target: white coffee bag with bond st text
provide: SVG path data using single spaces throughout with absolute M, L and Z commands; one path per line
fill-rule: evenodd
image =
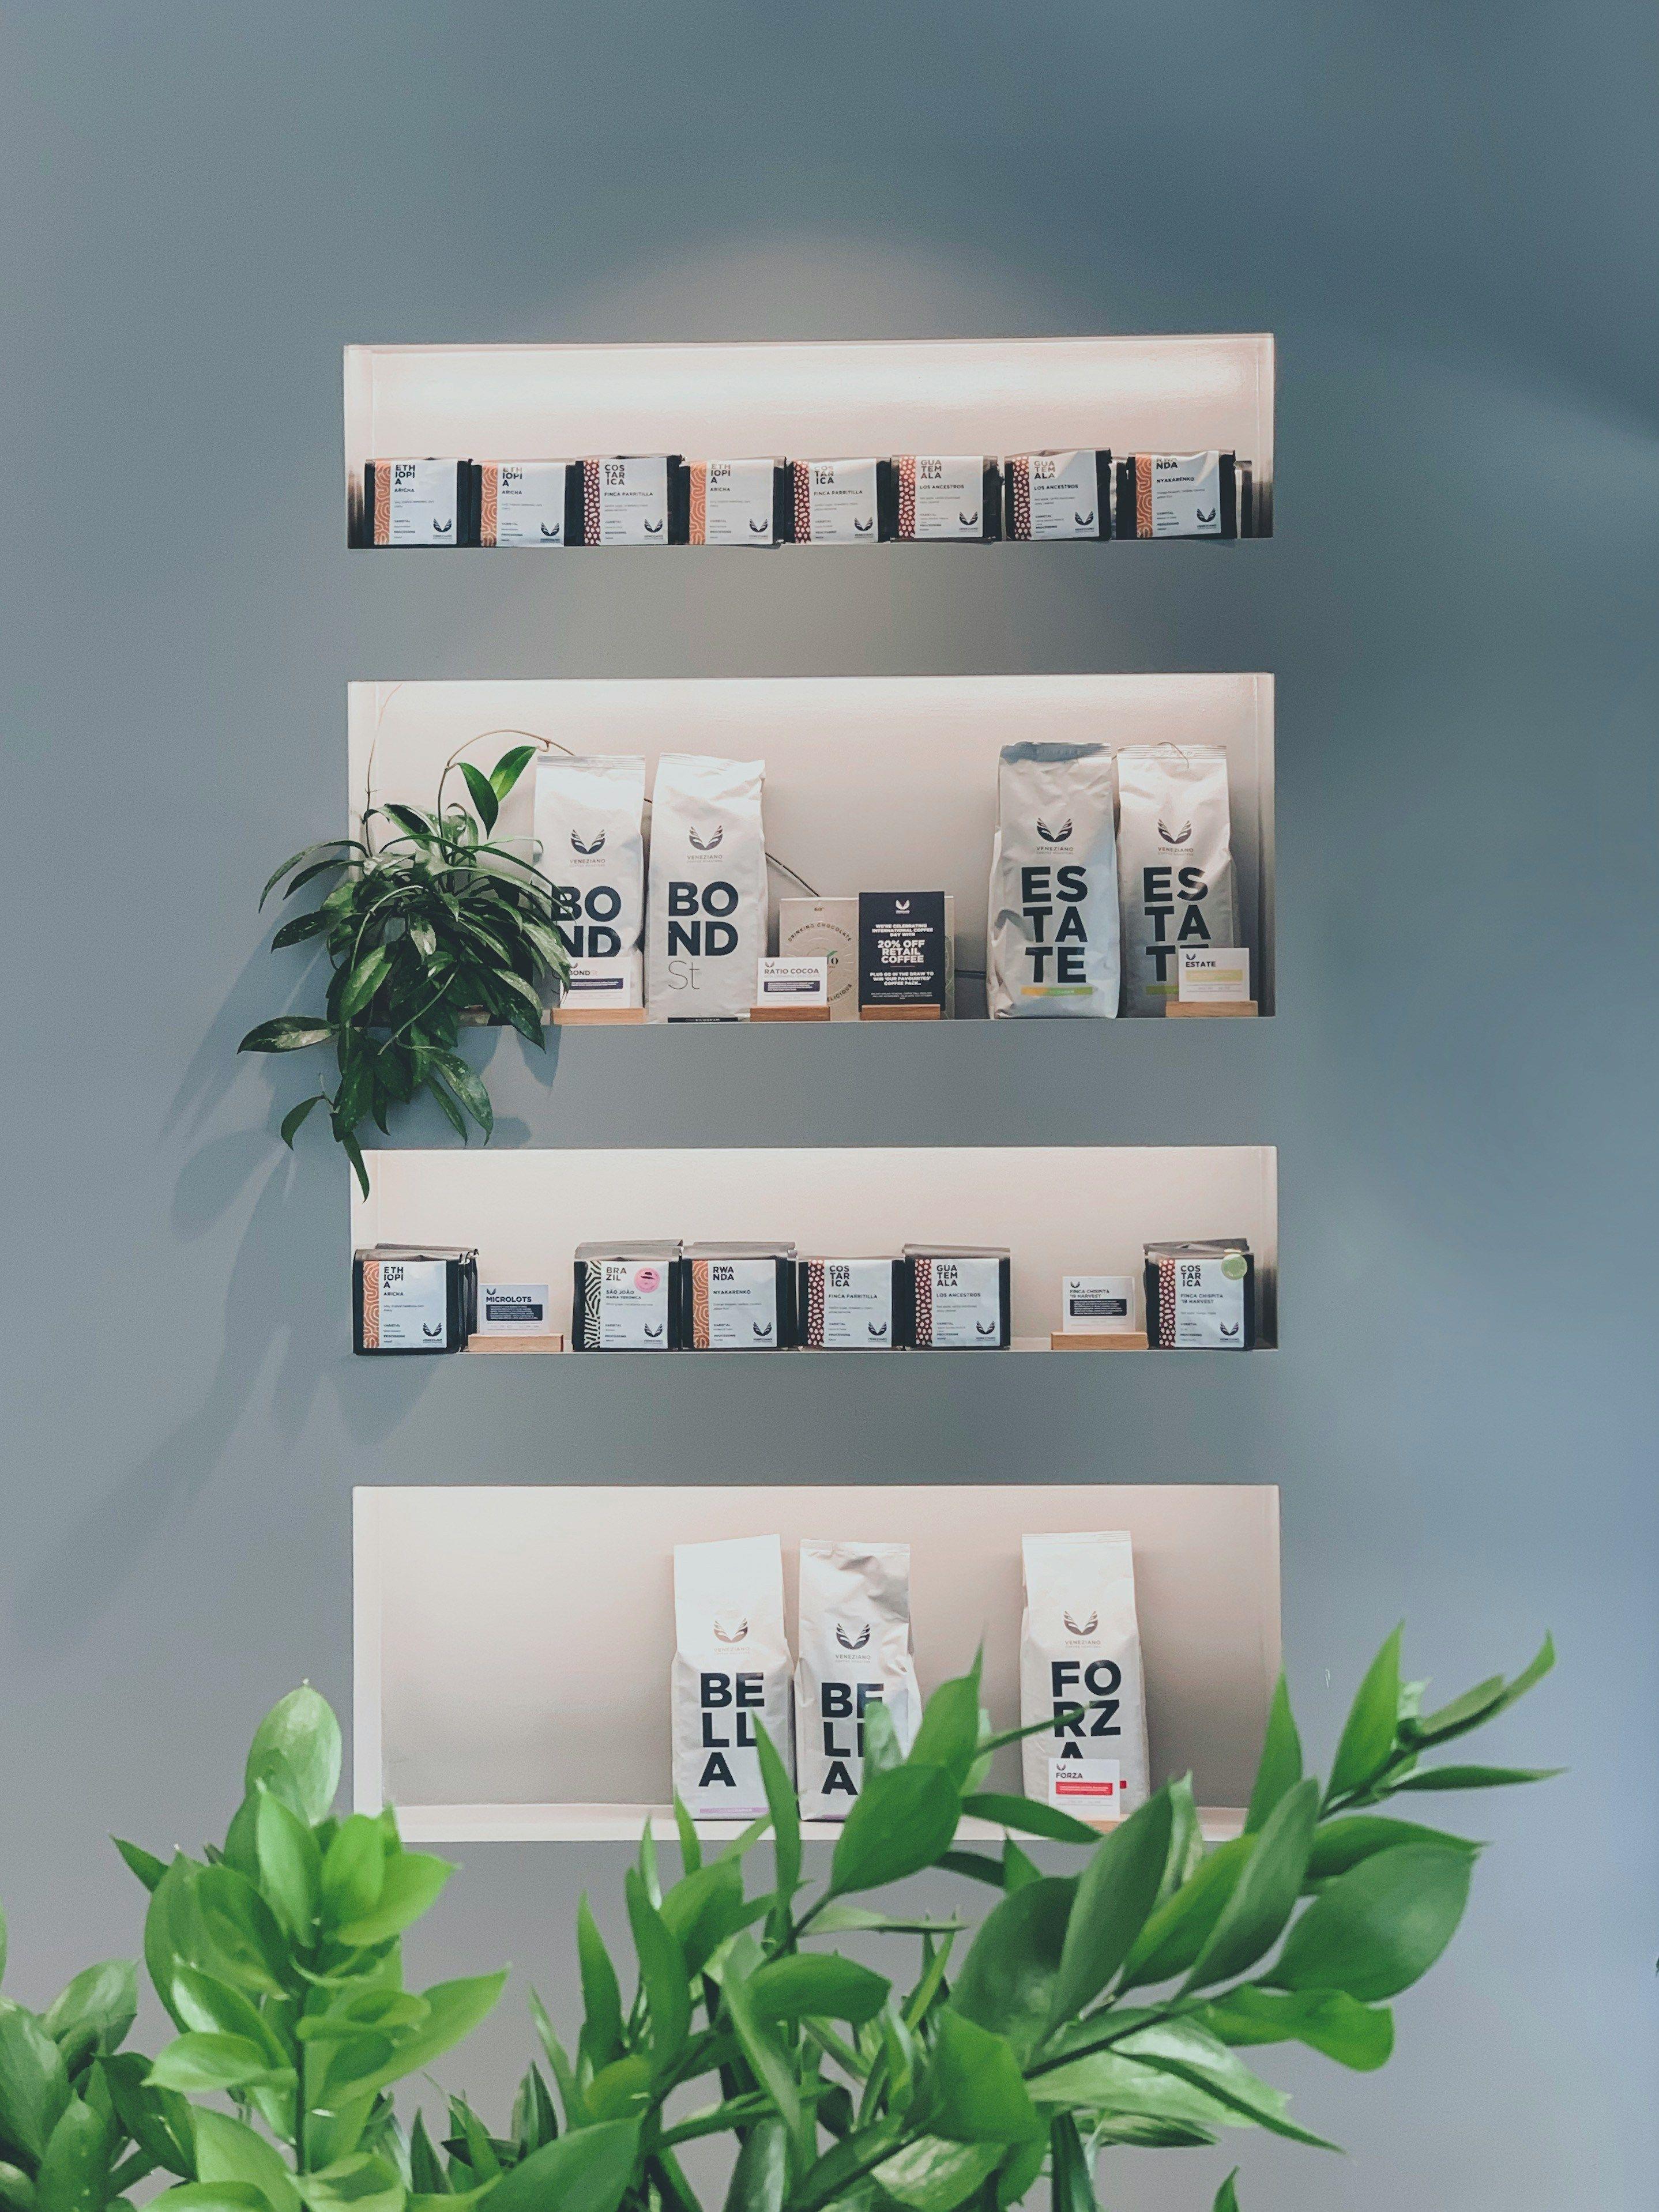
M 554 930 L 581 972 L 567 987 L 566 1000 L 579 1006 L 637 1006 L 644 911 L 643 813 L 646 766 L 643 756 L 552 756 L 540 759 L 536 769 L 534 820 L 536 866 L 553 884 Z
M 1180 949 L 1240 944 L 1232 856 L 1227 754 L 1219 747 L 1165 744 L 1119 753 L 1119 878 L 1122 904 L 1123 1009 L 1126 1016 L 1158 1015 L 1178 994 Z
M 753 1011 L 760 958 L 766 951 L 769 916 L 768 877 L 762 816 L 763 763 L 664 753 L 659 761 L 652 801 L 647 955 L 647 1012 L 650 1022 L 746 1020 Z
M 790 1659 L 785 1638 L 781 1543 L 775 1534 L 674 1547 L 676 1648 L 671 1672 L 674 1790 L 696 1818 L 748 1821 L 767 1810 L 756 1731 L 763 1727 L 789 1771 L 790 1768 Z
M 1135 1597 L 1132 1548 L 1127 1532 L 1026 1536 L 1022 1543 L 1025 1601 L 1021 1643 L 1021 1725 L 1048 1719 L 1050 1726 L 1022 1741 L 1025 1795 L 1098 1825 L 1120 1820 L 1146 1802 L 1150 1784 L 1144 1695 Z
M 919 1723 L 921 1705 L 911 1648 L 909 1590 L 910 1547 L 906 1544 L 802 1540 L 800 1548 L 798 1654 L 796 1678 L 796 1757 L 801 1813 L 805 1819 L 844 1819 L 863 1787 L 866 1716 L 873 1704 L 881 1702 L 890 1714 L 901 1753 L 908 1750 Z
M 997 807 L 988 904 L 987 986 L 991 1016 L 1116 1017 L 1119 997 L 1118 890 L 1111 749 L 1101 744 L 1029 740 L 1002 748 L 998 767 Z

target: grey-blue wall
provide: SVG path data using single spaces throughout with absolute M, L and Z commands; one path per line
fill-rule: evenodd
M 1401 1613 L 1412 1659 L 1448 1689 L 1528 1652 L 1551 1624 L 1561 1671 L 1493 1749 L 1571 1765 L 1568 1780 L 1461 1808 L 1492 1840 L 1464 1935 L 1434 1979 L 1400 2005 L 1401 2051 L 1387 2075 L 1358 2081 L 1313 2059 L 1278 2065 L 1305 2117 L 1351 2147 L 1342 2162 L 1241 2138 L 1251 2206 L 1624 2211 L 1653 2201 L 1656 1810 L 1653 150 L 1659 40 L 1650 9 L 1549 4 L 251 4 L 14 1 L 0 27 L 9 1445 L 0 1538 L 0 1891 L 14 1919 L 11 1988 L 42 2002 L 86 1958 L 135 1944 L 138 1899 L 102 1838 L 111 1826 L 159 1846 L 217 1833 L 265 1705 L 305 1674 L 349 1701 L 349 1491 L 356 1481 L 686 1477 L 1176 1478 L 1283 1485 L 1287 1655 L 1310 1738 L 1327 1753 L 1350 1685 Z M 1267 666 L 1279 675 L 1279 1016 L 1236 1100 L 1236 1135 L 1281 1146 L 1283 1350 L 1237 1365 L 686 1372 L 447 1363 L 415 1376 L 347 1357 L 345 1187 L 319 1141 L 292 1163 L 275 1147 L 298 1078 L 229 1058 L 289 979 L 263 951 L 253 893 L 286 851 L 333 831 L 344 808 L 344 686 L 350 677 Z M 364 562 L 343 551 L 339 349 L 348 341 L 1272 328 L 1281 343 L 1279 532 L 1231 556 L 835 563 Z M 583 1882 L 612 1894 L 620 1857 L 479 1848 L 413 1950 L 432 1975 L 506 1959 L 568 1998 L 568 1929 Z M 1124 2159 L 1113 2207 L 1208 2205 L 1219 2154 Z M 494 2097 L 528 2045 L 518 1997 L 453 2072 Z M 798 1101 L 788 1079 L 745 1107 L 745 1127 L 786 1142 Z

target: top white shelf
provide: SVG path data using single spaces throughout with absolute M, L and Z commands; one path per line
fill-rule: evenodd
M 920 453 L 1003 454 L 1048 448 L 1108 447 L 1117 453 L 1232 450 L 1253 466 L 1259 536 L 1272 533 L 1275 342 L 1267 333 L 818 343 L 348 346 L 345 357 L 345 454 L 349 500 L 362 497 L 363 465 L 369 458 L 420 455 L 513 460 L 670 452 L 700 459 L 772 454 L 801 459 Z

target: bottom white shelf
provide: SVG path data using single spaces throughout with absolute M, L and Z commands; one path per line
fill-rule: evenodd
M 399 1806 L 399 1828 L 406 1844 L 448 1844 L 498 1842 L 637 1842 L 648 1817 L 655 1839 L 673 1842 L 679 1834 L 670 1806 L 612 1803 L 482 1803 Z M 1203 1835 L 1211 1844 L 1229 1840 L 1243 1832 L 1243 1808 L 1204 1807 L 1199 1808 Z M 959 1843 L 1000 1842 L 1008 1832 L 998 1823 L 966 1817 L 958 1830 Z M 695 1823 L 698 1838 L 715 1845 L 729 1842 L 742 1832 L 742 1823 L 704 1820 Z M 804 1840 L 833 1843 L 840 1832 L 841 1823 L 808 1820 L 801 1827 Z M 1015 1832 L 1016 1840 L 1028 1849 L 1041 1841 Z

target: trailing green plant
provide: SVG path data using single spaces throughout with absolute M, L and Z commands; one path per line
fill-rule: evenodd
M 125 2192 L 158 2168 L 180 2177 L 190 2172 L 189 2116 L 184 2100 L 146 2085 L 151 2062 L 121 2048 L 137 2015 L 137 1972 L 131 1961 L 110 1960 L 89 1967 L 74 1977 L 43 2014 L 0 1997 L 0 2207 L 6 2212 L 101 2212 L 105 2206 L 124 2205 Z M 0 1912 L 0 1978 L 6 1963 L 6 1922 Z
M 326 1701 L 307 1686 L 284 1698 L 259 1726 L 247 1761 L 244 1796 L 220 1846 L 166 1862 L 125 1841 L 117 1848 L 151 1893 L 144 1928 L 144 1960 L 156 1991 L 180 2032 L 149 2069 L 149 2087 L 172 2099 L 187 2180 L 153 2200 L 167 2212 L 430 2212 L 408 2182 L 407 2150 L 393 2108 L 393 2087 L 439 2059 L 491 2010 L 505 1981 L 505 1971 L 408 1992 L 403 1986 L 400 1937 L 436 1902 L 453 1869 L 439 1857 L 403 1849 L 393 1814 L 334 1816 L 341 1748 L 339 1724 Z M 234 2104 L 229 2113 L 198 2101 L 220 2094 Z
M 774 1747 L 760 1745 L 770 1813 L 710 1859 L 680 1805 L 680 1877 L 665 1884 L 648 1831 L 624 1888 L 637 1978 L 628 1996 L 584 1898 L 576 1927 L 584 2016 L 568 2051 L 538 2003 L 534 2013 L 564 2118 L 533 2067 L 506 2138 L 490 2137 L 464 2102 L 452 2105 L 443 2161 L 421 2130 L 412 2149 L 424 2192 L 490 2191 L 490 2212 L 699 2212 L 678 2151 L 693 2139 L 730 2134 L 738 2146 L 725 2212 L 1004 2212 L 1046 2176 L 1054 2212 L 1095 2212 L 1095 2155 L 1104 2148 L 1208 2146 L 1227 2128 L 1252 2127 L 1328 2148 L 1239 2055 L 1252 2045 L 1296 2041 L 1359 2071 L 1383 2065 L 1394 2043 L 1390 2001 L 1429 1970 L 1459 1926 L 1479 1844 L 1377 1808 L 1423 1794 L 1538 1781 L 1542 1771 L 1424 1761 L 1504 1711 L 1553 1664 L 1550 1642 L 1513 1681 L 1497 1675 L 1426 1715 L 1421 1684 L 1401 1682 L 1399 1631 L 1387 1640 L 1357 1692 L 1326 1783 L 1308 1775 L 1284 1680 L 1277 1691 L 1242 1834 L 1206 1849 L 1189 1778 L 1169 1783 L 1105 1838 L 1057 1809 L 987 1789 L 991 1754 L 1023 1731 L 993 1734 L 979 1704 L 979 1668 L 937 1689 L 905 1757 L 881 1704 L 866 1714 L 864 1784 L 833 1849 L 826 1883 L 807 1894 L 797 1800 Z M 1001 1893 L 983 1924 L 886 1912 L 857 1899 L 926 1869 L 942 1869 Z M 869 1936 L 917 1937 L 920 1969 L 908 1987 L 822 1943 Z M 1011 1831 L 1086 1850 L 1075 1874 L 1045 1874 Z M 771 1887 L 747 1891 L 747 1855 L 770 1829 L 774 1853 Z M 1005 1830 L 1001 1852 L 965 1847 L 958 1830 L 969 1815 Z M 683 2092 L 706 2081 L 711 2100 L 687 2112 Z M 1235 2212 L 1230 2176 L 1215 2212 Z
M 568 954 L 553 925 L 555 888 L 532 864 L 491 838 L 502 805 L 540 748 L 522 744 L 504 753 L 488 775 L 454 754 L 445 764 L 430 812 L 396 802 L 367 808 L 360 836 L 322 841 L 297 852 L 270 877 L 259 904 L 286 878 L 285 900 L 311 884 L 328 884 L 318 904 L 278 927 L 273 951 L 320 939 L 332 970 L 320 1015 L 285 1014 L 258 1024 L 241 1039 L 238 1052 L 284 1053 L 332 1045 L 338 1078 L 290 1109 L 280 1127 L 288 1146 L 316 1106 L 326 1106 L 332 1135 L 346 1152 L 366 1195 L 369 1185 L 357 1133 L 366 1118 L 387 1132 L 390 1111 L 427 1091 L 464 1141 L 471 1119 L 488 1139 L 494 1121 L 485 1084 L 456 1048 L 461 1016 L 479 1009 L 543 1049 L 544 987 L 568 976 Z M 450 774 L 460 773 L 473 805 L 444 799 Z M 371 826 L 379 820 L 394 833 L 375 844 Z

